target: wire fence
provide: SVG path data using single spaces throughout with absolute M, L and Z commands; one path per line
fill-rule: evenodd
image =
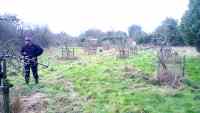
M 157 70 L 157 75 L 158 79 L 162 85 L 163 84 L 169 85 L 173 87 L 179 87 L 181 85 L 181 81 L 182 79 L 185 75 L 185 56 L 182 56 L 177 53 L 177 52 L 170 48 L 161 48 L 158 54 Z

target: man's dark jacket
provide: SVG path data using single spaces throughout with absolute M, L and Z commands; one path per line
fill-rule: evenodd
M 31 44 L 33 45 L 26 45 L 22 47 L 21 51 L 21 55 L 24 56 L 28 57 L 30 59 L 35 58 L 36 62 L 37 61 L 37 57 L 41 55 L 43 53 L 43 49 L 39 46 L 35 44 Z

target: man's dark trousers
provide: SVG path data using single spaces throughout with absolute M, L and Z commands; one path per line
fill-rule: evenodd
M 37 71 L 38 73 L 38 65 L 35 63 L 27 63 L 24 65 L 25 73 L 25 80 L 27 84 L 29 83 L 30 75 L 30 68 L 32 70 L 33 76 L 35 80 L 35 83 L 39 83 L 38 82 L 39 77 Z

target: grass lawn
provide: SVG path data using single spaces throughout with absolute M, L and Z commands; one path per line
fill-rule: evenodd
M 88 113 L 200 113 L 200 91 L 196 90 L 192 90 L 191 87 L 186 85 L 184 89 L 180 90 L 173 89 L 166 87 L 162 86 L 158 86 L 150 84 L 139 78 L 135 77 L 130 77 L 126 76 L 124 69 L 127 66 L 143 72 L 144 74 L 149 76 L 153 76 L 155 72 L 155 64 L 156 60 L 155 55 L 150 52 L 142 52 L 137 55 L 131 57 L 127 59 L 118 59 L 113 56 L 108 56 L 100 54 L 96 56 L 92 55 L 86 56 L 81 56 L 80 60 L 72 61 L 58 61 L 53 57 L 49 59 L 50 68 L 46 69 L 43 69 L 39 72 L 41 76 L 40 77 L 41 80 L 39 85 L 34 85 L 33 83 L 28 86 L 24 84 L 23 78 L 18 76 L 10 76 L 9 78 L 15 86 L 13 90 L 20 86 L 21 90 L 16 92 L 20 95 L 29 95 L 35 92 L 39 92 L 43 93 L 47 95 L 49 99 L 47 112 L 50 113 L 62 112 L 71 113 L 79 112 Z M 200 59 L 187 57 L 186 68 L 187 78 L 197 84 L 200 83 L 200 78 L 199 74 L 200 72 Z M 48 59 L 49 54 L 47 52 L 39 61 L 44 62 Z

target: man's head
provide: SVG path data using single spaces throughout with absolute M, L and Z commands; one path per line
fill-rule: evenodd
M 28 36 L 26 36 L 25 39 L 25 44 L 28 45 L 32 45 L 32 37 Z

